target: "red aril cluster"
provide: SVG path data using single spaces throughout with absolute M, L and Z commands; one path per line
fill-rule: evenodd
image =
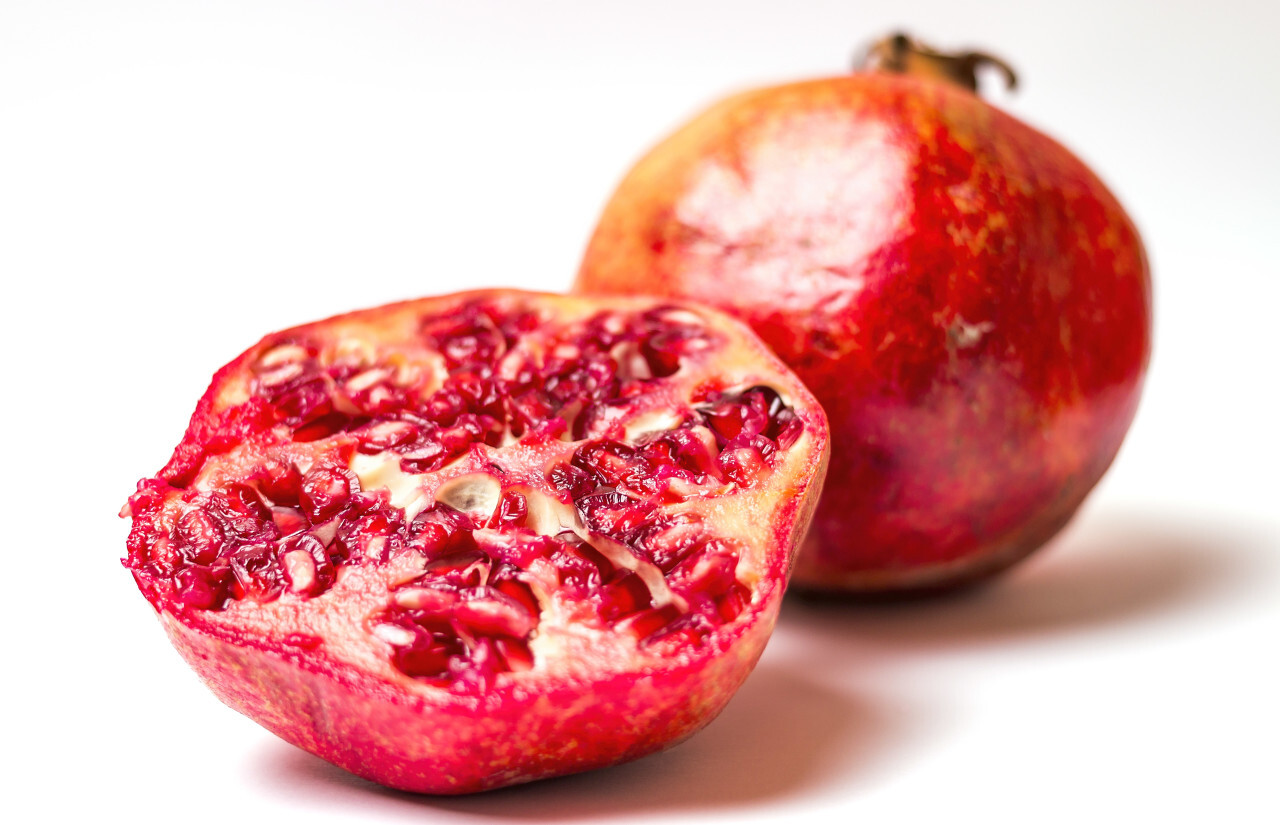
M 766 640 L 825 467 L 825 417 L 803 387 L 743 326 L 717 313 L 644 299 L 598 301 L 507 292 L 487 292 L 423 300 L 347 315 L 270 336 L 219 372 L 170 463 L 131 498 L 127 565 L 181 651 L 222 699 L 287 739 L 362 775 L 395 787 L 432 792 L 465 792 L 608 764 L 667 746 L 711 720 L 746 675 Z

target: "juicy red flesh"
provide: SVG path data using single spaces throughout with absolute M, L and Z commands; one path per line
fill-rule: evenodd
M 695 513 L 668 513 L 662 506 L 752 486 L 797 439 L 803 427 L 795 413 L 767 386 L 705 392 L 669 427 L 630 438 L 617 420 L 635 400 L 657 390 L 691 355 L 714 345 L 710 332 L 681 310 L 658 309 L 627 316 L 606 312 L 571 328 L 536 354 L 521 343 L 542 323 L 535 312 L 506 312 L 479 301 L 448 314 L 421 318 L 420 343 L 441 354 L 448 373 L 441 383 L 390 359 L 328 351 L 319 337 L 283 336 L 267 343 L 253 364 L 247 402 L 268 423 L 243 439 L 264 445 L 268 456 L 241 480 L 206 489 L 190 485 L 191 469 L 143 482 L 129 504 L 135 519 L 126 562 L 153 600 L 174 610 L 227 610 L 238 604 L 324 598 L 350 565 L 382 565 L 413 554 L 422 573 L 393 587 L 385 609 L 368 619 L 369 632 L 392 645 L 394 665 L 407 675 L 439 684 L 488 685 L 498 673 L 527 670 L 536 662 L 532 644 L 550 595 L 531 568 L 554 571 L 554 599 L 587 606 L 598 626 L 626 628 L 642 645 L 674 636 L 697 643 L 742 612 L 752 595 L 736 574 L 741 548 L 705 527 Z M 546 494 L 575 510 L 583 530 L 541 536 L 531 527 L 528 495 L 508 485 L 491 513 L 478 516 L 437 501 L 409 517 L 386 490 L 364 490 L 349 463 L 358 455 L 394 454 L 402 473 L 423 474 L 440 470 L 481 445 L 499 449 L 513 438 L 532 443 L 575 441 L 570 457 L 545 469 Z M 302 465 L 272 447 L 315 444 L 315 462 Z M 667 586 L 657 593 L 638 568 L 654 566 Z M 177 517 L 159 518 L 167 495 L 181 499 Z

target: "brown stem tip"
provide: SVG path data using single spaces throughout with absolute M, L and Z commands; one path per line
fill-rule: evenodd
M 948 53 L 937 50 L 903 33 L 897 33 L 871 44 L 855 62 L 855 70 L 879 71 L 943 79 L 963 86 L 974 92 L 978 90 L 977 69 L 986 66 L 994 67 L 1004 76 L 1006 87 L 1011 90 L 1017 87 L 1017 75 L 1006 62 L 988 53 L 977 51 Z

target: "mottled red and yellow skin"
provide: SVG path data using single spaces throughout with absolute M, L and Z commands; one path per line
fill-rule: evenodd
M 1067 149 L 958 86 L 937 80 L 880 73 L 865 73 L 747 92 L 712 107 L 662 142 L 628 174 L 608 204 L 585 254 L 576 289 L 596 293 L 645 293 L 691 299 L 724 308 L 744 319 L 796 370 L 827 410 L 834 439 L 830 475 L 794 581 L 811 589 L 870 593 L 941 589 L 985 577 L 1026 556 L 1062 528 L 1113 460 L 1134 415 L 1150 351 L 1151 300 L 1148 264 L 1135 226 L 1103 183 Z

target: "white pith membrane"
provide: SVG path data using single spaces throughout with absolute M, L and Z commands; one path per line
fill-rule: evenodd
M 496 679 L 543 673 L 597 675 L 676 655 L 689 656 L 754 620 L 760 600 L 782 584 L 774 532 L 772 515 L 788 501 L 814 452 L 809 420 L 796 417 L 790 376 L 759 373 L 759 350 L 736 330 L 686 309 L 668 309 L 660 322 L 686 331 L 672 374 L 658 376 L 632 339 L 609 349 L 626 403 L 602 404 L 582 433 L 573 430 L 588 404 L 568 403 L 557 413 L 568 425 L 552 435 L 515 435 L 511 419 L 439 466 L 423 469 L 416 463 L 435 459 L 400 439 L 408 429 L 396 415 L 368 414 L 398 392 L 411 391 L 419 408 L 464 368 L 438 352 L 464 339 L 424 340 L 424 317 L 450 318 L 470 308 L 421 302 L 391 311 L 360 313 L 302 329 L 314 344 L 268 338 L 215 388 L 217 413 L 295 385 L 320 364 L 328 411 L 311 420 L 276 422 L 273 437 L 249 440 L 206 458 L 194 476 L 140 516 L 152 536 L 145 552 L 131 552 L 130 565 L 157 607 L 192 625 L 241 635 L 250 627 L 268 644 L 314 651 L 368 673 L 418 688 L 484 689 Z M 669 475 L 651 493 L 599 484 L 576 500 L 551 480 L 553 468 L 571 465 L 580 448 L 603 440 L 648 445 L 679 429 L 704 443 L 713 459 L 734 445 L 718 445 L 705 417 L 707 409 L 763 385 L 795 421 L 789 442 L 755 463 L 748 448 L 739 466 L 753 468 L 739 484 L 722 472 Z M 255 595 L 250 584 L 206 607 L 180 604 L 178 566 L 157 562 L 210 517 L 210 496 L 224 495 L 236 485 L 246 485 L 271 512 L 277 535 L 261 543 L 276 560 L 278 594 Z M 446 506 L 469 517 L 476 527 L 466 531 L 485 557 L 455 571 L 451 561 L 474 557 L 470 544 L 433 553 L 375 532 L 343 534 L 343 512 L 298 520 L 308 504 L 274 499 L 266 468 L 291 467 L 304 479 L 327 468 L 345 472 L 351 495 L 377 499 L 376 513 L 399 520 L 402 541 L 417 518 Z M 494 378 L 515 381 L 523 364 L 544 365 L 557 355 L 570 359 L 589 322 L 615 332 L 628 331 L 652 304 L 624 301 L 602 316 L 598 300 L 525 298 L 487 301 L 481 309 L 506 317 L 532 311 L 538 322 L 489 361 Z M 655 507 L 642 524 L 659 525 L 670 542 L 688 538 L 695 548 L 665 572 L 634 547 L 584 517 L 583 500 L 618 492 Z M 548 546 L 546 536 L 558 547 L 585 548 L 606 560 L 599 583 L 577 586 L 552 559 L 527 548 Z M 714 567 L 732 558 L 733 594 L 719 594 L 714 611 L 691 584 L 725 579 Z M 447 638 L 421 656 L 448 662 L 440 673 L 404 664 L 425 636 Z M 640 606 L 612 615 L 604 590 L 625 579 Z M 524 501 L 517 525 L 496 523 L 513 493 Z M 323 555 L 343 541 L 348 556 L 323 569 Z M 712 619 L 679 626 L 696 609 Z M 523 593 L 531 595 L 537 611 L 521 610 Z M 305 384 L 280 404 L 307 397 Z M 455 578 L 441 579 L 441 564 Z

